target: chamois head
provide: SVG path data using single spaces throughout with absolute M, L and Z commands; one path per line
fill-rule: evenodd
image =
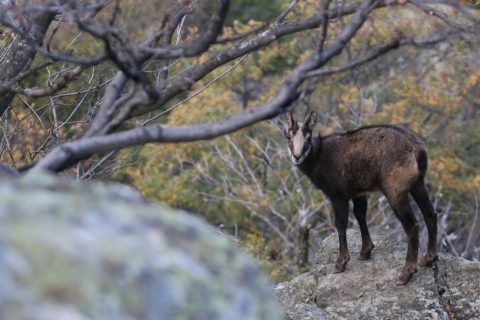
M 286 126 L 285 131 L 288 142 L 288 149 L 293 163 L 297 165 L 301 164 L 305 159 L 308 155 L 311 150 L 312 146 L 311 142 L 312 138 L 313 130 L 316 124 L 317 116 L 315 112 L 310 112 L 305 119 L 304 123 L 299 125 L 293 114 L 290 112 L 286 112 Z

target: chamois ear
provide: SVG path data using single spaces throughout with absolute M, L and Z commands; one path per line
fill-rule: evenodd
M 313 131 L 316 125 L 317 120 L 317 116 L 315 112 L 310 112 L 306 117 L 303 126 L 303 128 L 308 130 Z
M 297 121 L 292 113 L 287 111 L 285 115 L 286 126 L 286 130 L 292 130 L 296 131 L 298 128 L 298 126 Z

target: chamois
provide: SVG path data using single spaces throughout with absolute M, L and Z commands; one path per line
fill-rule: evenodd
M 350 258 L 347 246 L 346 230 L 348 223 L 349 200 L 352 199 L 354 207 L 353 212 L 361 230 L 362 246 L 358 259 L 365 260 L 370 258 L 370 253 L 374 246 L 366 224 L 367 194 L 376 191 L 382 191 L 403 226 L 408 239 L 408 247 L 405 265 L 396 283 L 400 285 L 406 284 L 416 270 L 419 242 L 419 227 L 409 203 L 409 192 L 422 212 L 428 231 L 428 247 L 426 255 L 420 260 L 419 265 L 423 267 L 430 266 L 437 258 L 437 218 L 423 181 L 427 170 L 427 155 L 423 138 L 404 126 L 396 125 L 383 125 L 365 126 L 354 130 L 323 136 L 313 136 L 313 132 L 318 116 L 313 112 L 308 114 L 303 124 L 299 124 L 291 112 L 286 112 L 286 133 L 291 161 L 304 173 L 317 188 L 321 189 L 331 202 L 335 215 L 335 223 L 339 238 L 339 252 L 335 267 L 335 273 L 343 272 Z

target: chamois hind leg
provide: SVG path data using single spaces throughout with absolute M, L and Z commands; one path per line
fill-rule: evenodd
M 437 248 L 437 217 L 425 186 L 423 176 L 418 181 L 414 183 L 410 190 L 410 193 L 419 207 L 421 211 L 425 221 L 427 227 L 428 235 L 428 246 L 426 255 L 420 260 L 419 265 L 423 267 L 431 266 L 432 263 L 438 259 Z
M 362 247 L 359 254 L 358 259 L 361 260 L 366 260 L 370 258 L 371 250 L 375 247 L 371 239 L 368 229 L 366 221 L 367 203 L 367 196 L 361 196 L 353 198 L 354 210 L 353 208 L 354 215 L 359 225 L 361 233 L 362 239 Z
M 419 230 L 418 225 L 409 203 L 408 194 L 408 190 L 385 190 L 385 194 L 394 212 L 400 221 L 406 233 L 408 241 L 408 245 L 406 261 L 401 273 L 396 283 L 399 285 L 403 285 L 407 283 L 411 277 L 416 271 L 417 260 L 418 258 L 419 236 L 418 234 Z
M 338 234 L 339 240 L 339 254 L 335 266 L 335 273 L 339 273 L 344 271 L 346 265 L 350 259 L 347 243 L 346 232 L 348 224 L 348 199 L 333 199 L 331 200 L 335 215 L 335 222 Z

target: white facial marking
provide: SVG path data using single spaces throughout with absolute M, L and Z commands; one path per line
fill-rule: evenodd
M 308 143 L 302 132 L 302 130 L 297 130 L 297 131 L 294 135 L 291 140 L 292 146 L 292 148 L 288 148 L 293 163 L 297 165 L 301 164 L 309 154 L 311 147 L 311 146 L 303 153 L 302 153 L 304 149 L 305 143 Z

